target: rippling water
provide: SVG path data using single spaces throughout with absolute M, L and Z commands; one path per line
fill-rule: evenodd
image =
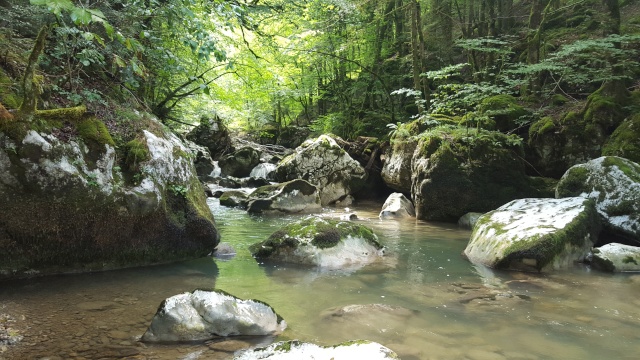
M 4 322 L 25 337 L 18 345 L 0 348 L 0 359 L 97 359 L 102 357 L 145 359 L 230 359 L 238 347 L 262 344 L 281 339 L 298 339 L 328 345 L 354 339 L 366 339 L 379 342 L 393 349 L 404 359 L 637 359 L 640 348 L 640 275 L 613 275 L 590 271 L 585 267 L 548 274 L 530 274 L 515 272 L 497 272 L 472 265 L 460 256 L 471 234 L 452 225 L 408 220 L 377 220 L 378 204 L 363 203 L 353 207 L 364 225 L 371 226 L 388 250 L 383 260 L 359 269 L 343 271 L 324 271 L 294 266 L 258 264 L 246 250 L 250 244 L 263 240 L 280 226 L 300 216 L 252 216 L 243 211 L 220 207 L 215 199 L 209 200 L 224 241 L 236 248 L 237 255 L 230 260 L 204 259 L 169 265 L 92 274 L 49 277 L 27 281 L 0 283 L 0 313 L 11 316 Z M 243 298 L 255 298 L 270 303 L 290 326 L 277 339 L 259 339 L 180 345 L 145 345 L 138 342 L 161 301 L 168 296 L 202 287 L 216 287 Z M 321 216 L 338 217 L 343 209 L 326 209 Z M 340 309 L 350 305 L 368 305 L 345 312 Z

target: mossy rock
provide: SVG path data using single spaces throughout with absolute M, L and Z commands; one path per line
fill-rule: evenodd
M 362 225 L 347 221 L 338 221 L 311 216 L 287 225 L 275 232 L 265 241 L 251 245 L 249 249 L 255 258 L 261 260 L 268 260 L 297 263 L 318 266 L 338 266 L 352 263 L 367 262 L 380 255 L 383 247 L 378 241 L 377 237 L 372 230 Z M 360 258 L 354 258 L 350 254 L 360 254 Z
M 534 138 L 538 136 L 541 136 L 548 132 L 552 131 L 557 127 L 552 117 L 548 116 L 540 119 L 535 122 L 530 126 L 529 131 L 529 138 Z
M 220 202 L 220 205 L 229 207 L 233 207 L 246 208 L 248 203 L 248 195 L 244 191 L 238 190 L 232 190 L 224 192 L 219 198 Z
M 149 160 L 149 154 L 146 143 L 144 138 L 137 138 L 132 140 L 125 144 L 125 163 L 129 170 L 133 172 L 138 172 L 140 163 Z
M 105 124 L 101 121 L 94 117 L 90 117 L 80 121 L 77 125 L 78 132 L 83 141 L 89 148 L 92 153 L 104 153 L 106 145 L 115 146 L 115 143 Z
M 636 114 L 628 118 L 616 129 L 602 149 L 602 156 L 617 156 L 625 158 L 640 164 L 640 114 Z
M 516 98 L 510 95 L 498 95 L 486 98 L 479 104 L 479 113 L 488 117 L 494 120 L 496 124 L 496 129 L 503 131 L 508 131 L 517 127 L 517 120 L 529 114 L 529 112 L 522 106 L 518 104 Z

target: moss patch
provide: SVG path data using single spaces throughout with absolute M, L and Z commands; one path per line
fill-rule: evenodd
M 586 167 L 578 165 L 571 168 L 567 171 L 561 180 L 558 184 L 556 191 L 556 195 L 558 198 L 567 197 L 578 196 L 582 191 L 589 178 L 589 171 Z
M 139 163 L 149 160 L 149 152 L 144 138 L 137 138 L 132 140 L 125 144 L 125 163 L 129 171 L 135 172 L 139 171 Z
M 607 156 L 618 156 L 626 158 L 640 164 L 640 114 L 636 114 L 623 121 L 621 125 L 617 127 L 605 145 L 602 150 L 602 155 Z

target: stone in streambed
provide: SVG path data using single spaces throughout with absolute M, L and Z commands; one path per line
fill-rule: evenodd
M 415 217 L 415 210 L 413 205 L 411 201 L 405 197 L 402 193 L 392 193 L 387 199 L 383 205 L 380 213 L 379 214 L 379 219 L 400 218 Z
M 640 247 L 636 247 L 617 243 L 611 243 L 592 250 L 592 264 L 596 267 L 602 270 L 612 272 L 635 272 L 640 271 Z
M 324 347 L 315 344 L 292 340 L 272 344 L 266 347 L 247 351 L 233 359 L 238 360 L 269 359 L 287 360 L 314 359 L 348 360 L 359 359 L 375 360 L 382 359 L 399 359 L 398 355 L 388 348 L 378 343 L 362 340 L 350 341 L 337 345 Z

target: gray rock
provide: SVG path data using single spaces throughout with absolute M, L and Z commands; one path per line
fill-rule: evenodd
M 220 201 L 220 205 L 230 207 L 238 207 L 243 209 L 247 208 L 248 200 L 249 202 L 247 193 L 241 190 L 230 190 L 230 191 L 223 192 L 219 199 Z
M 367 264 L 374 261 L 384 254 L 384 250 L 372 230 L 362 225 L 350 222 L 331 220 L 311 216 L 287 225 L 274 233 L 265 241 L 251 245 L 249 249 L 254 257 L 258 260 L 269 260 L 310 265 L 324 268 L 337 269 Z
M 397 191 L 405 193 L 411 193 L 412 187 L 412 162 L 418 141 L 412 140 L 402 141 L 396 140 L 386 152 L 381 175 L 385 183 L 391 188 Z
M 350 221 L 357 220 L 358 218 L 357 214 L 355 213 L 348 213 L 340 216 L 340 220 L 345 221 Z
M 457 224 L 462 228 L 468 229 L 472 229 L 475 225 L 479 217 L 483 215 L 483 213 L 471 212 L 464 214 L 458 221 Z
M 249 196 L 247 210 L 251 213 L 257 213 L 273 211 L 284 212 L 284 213 L 315 212 L 321 211 L 320 199 L 318 190 L 315 186 L 304 180 L 298 179 L 291 181 L 279 184 L 263 186 L 258 188 Z
M 236 250 L 229 243 L 225 243 L 223 242 L 219 244 L 218 245 L 214 252 L 214 256 L 217 258 L 225 259 L 229 259 L 235 256 L 236 254 Z
M 415 210 L 413 205 L 411 201 L 405 197 L 402 193 L 392 193 L 386 200 L 379 215 L 379 219 L 400 218 L 415 217 Z
M 247 177 L 249 178 L 245 178 L 241 179 L 241 186 L 244 187 L 253 188 L 257 188 L 263 186 L 270 185 L 270 182 L 264 178 L 256 177 Z
M 141 340 L 145 342 L 178 342 L 201 341 L 221 337 L 245 335 L 250 336 L 278 335 L 287 327 L 286 322 L 276 314 L 272 308 L 264 303 L 253 300 L 243 300 L 221 291 L 196 290 L 167 298 L 162 303 L 151 323 Z
M 254 167 L 258 165 L 260 161 L 260 152 L 252 147 L 244 147 L 231 154 L 221 157 L 219 161 L 219 165 L 222 171 L 222 175 L 237 177 L 248 177 Z
M 295 153 L 284 158 L 278 165 L 276 172 L 276 179 L 282 182 L 297 179 L 305 179 L 319 188 L 322 206 L 333 203 L 345 196 L 356 192 L 362 187 L 367 176 L 364 168 L 356 161 L 351 158 L 337 143 L 334 139 L 327 135 L 323 135 L 315 139 L 305 141 L 301 146 L 297 148 Z
M 640 271 L 640 247 L 636 247 L 617 243 L 612 243 L 593 249 L 592 254 L 592 264 L 596 267 L 605 271 L 614 272 L 636 272 Z
M 470 241 L 463 253 L 472 262 L 495 268 L 499 268 L 532 271 L 567 268 L 574 262 L 583 260 L 588 254 L 599 231 L 599 222 L 593 201 L 580 197 L 559 199 L 522 199 L 512 201 L 495 210 L 480 216 L 474 228 Z
M 563 175 L 556 189 L 556 197 L 581 196 L 595 200 L 597 210 L 602 219 L 605 229 L 631 239 L 636 242 L 640 243 L 640 165 L 624 158 L 611 156 L 597 158 L 586 163 L 573 166 Z
M 242 186 L 242 180 L 238 178 L 230 176 L 227 177 L 221 178 L 217 180 L 217 182 L 219 186 L 227 188 L 236 189 L 241 188 Z
M 217 159 L 225 153 L 233 152 L 233 147 L 229 132 L 225 125 L 218 119 L 202 119 L 200 125 L 187 134 L 186 138 L 191 141 L 208 149 L 209 153 L 213 159 Z
M 369 360 L 388 359 L 399 359 L 398 355 L 388 348 L 378 343 L 363 340 L 351 341 L 336 345 L 323 347 L 318 345 L 293 340 L 274 343 L 264 348 L 248 350 L 233 358 L 237 360 L 272 359 L 325 359 L 342 360 L 365 359 Z

